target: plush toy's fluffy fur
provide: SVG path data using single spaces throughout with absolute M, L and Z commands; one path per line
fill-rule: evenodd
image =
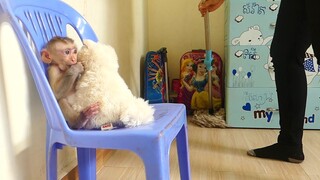
M 85 129 L 100 128 L 101 125 L 111 122 L 122 121 L 126 127 L 133 127 L 149 123 L 153 121 L 154 108 L 141 98 L 135 97 L 129 89 L 124 81 L 118 72 L 119 65 L 118 64 L 118 58 L 115 51 L 111 46 L 100 43 L 97 43 L 90 40 L 83 40 L 84 45 L 78 53 L 78 61 L 82 63 L 84 67 L 84 72 L 77 82 L 76 89 L 75 102 L 72 107 L 79 112 L 91 104 L 96 102 L 100 102 L 100 113 L 84 127 Z

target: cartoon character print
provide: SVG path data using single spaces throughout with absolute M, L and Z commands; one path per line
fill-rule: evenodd
M 235 46 L 238 45 L 266 45 L 270 46 L 270 44 L 273 38 L 273 36 L 264 37 L 261 29 L 259 25 L 253 25 L 247 28 L 247 30 L 243 32 L 237 37 L 233 38 L 231 43 Z M 243 14 L 239 14 L 235 16 L 234 21 L 238 24 L 240 24 L 246 20 L 248 14 L 252 15 L 256 15 L 258 16 L 266 13 L 267 8 L 266 8 L 265 4 L 261 4 L 253 2 L 249 2 L 244 4 L 243 9 Z M 247 49 L 248 52 L 242 50 L 238 50 L 235 54 L 236 57 L 242 57 L 246 59 L 247 58 L 251 60 L 258 60 L 260 59 L 260 55 L 253 51 L 250 51 Z M 270 55 L 264 67 L 268 72 L 269 70 L 270 77 L 273 81 L 274 79 L 274 70 L 273 65 L 271 61 L 272 57 L 271 59 Z M 277 11 L 279 7 L 279 3 L 278 2 L 274 2 L 269 4 L 269 8 L 268 8 L 271 12 L 275 12 Z M 275 26 L 275 23 L 271 23 L 270 26 Z M 269 0 L 265 0 L 268 1 L 269 3 Z
M 150 54 L 150 61 L 145 61 L 147 62 L 146 66 L 147 70 L 147 85 L 146 85 L 148 89 L 146 95 L 146 99 L 151 100 L 149 101 L 153 103 L 156 102 L 164 102 L 166 101 L 165 97 L 166 91 L 166 83 L 164 83 L 165 79 L 165 75 L 164 66 L 161 55 L 154 52 L 152 53 L 154 54 Z
M 313 50 L 312 45 L 307 49 L 306 54 L 306 55 L 304 63 L 305 71 L 307 80 L 307 84 L 310 84 L 314 79 L 318 74 L 319 76 L 320 71 L 319 66 L 317 63 L 317 59 L 314 55 L 314 51 Z
M 219 72 L 221 68 L 218 68 L 218 64 L 216 62 L 218 61 L 214 61 L 214 63 L 212 67 L 212 73 L 211 71 L 212 77 L 212 96 L 214 109 L 217 109 L 222 106 L 222 96 L 221 92 L 222 92 L 221 88 L 222 88 L 220 84 L 220 77 L 217 75 L 222 73 L 220 72 Z
M 262 32 L 260 31 L 260 27 L 257 25 L 256 25 L 248 28 L 248 30 L 243 32 L 240 36 L 233 39 L 232 41 L 232 45 L 265 45 L 271 41 L 273 37 L 271 36 L 264 38 Z
M 188 79 L 188 81 L 183 80 L 181 81 L 183 89 L 187 92 L 183 92 L 184 96 L 184 98 L 187 98 L 190 104 L 186 104 L 186 106 L 189 106 L 190 110 L 208 109 L 209 107 L 208 92 L 207 85 L 208 79 L 207 70 L 203 59 L 193 60 L 192 73 L 193 71 L 191 79 Z
M 182 62 L 181 67 L 180 81 L 181 83 L 180 92 L 178 96 L 178 102 L 182 103 L 186 105 L 186 109 L 189 110 L 191 109 L 191 102 L 192 94 L 195 92 L 192 90 L 188 90 L 187 87 L 191 85 L 191 79 L 193 78 L 194 74 L 193 67 L 194 63 L 192 58 L 187 58 L 189 59 L 186 59 Z
M 209 108 L 208 89 L 207 91 L 208 76 L 206 66 L 204 63 L 204 60 L 200 60 L 192 67 L 195 69 L 193 69 L 196 73 L 194 77 L 192 78 L 191 83 L 190 89 L 196 90 L 192 96 L 191 103 L 191 108 L 199 110 L 200 109 L 207 109 Z
M 150 71 L 148 81 L 152 81 L 153 87 L 153 89 L 157 90 L 160 94 L 162 87 L 163 89 L 163 83 L 164 73 L 161 67 L 160 66 L 160 56 L 155 54 L 151 61 L 153 63 L 149 65 L 148 70 Z
M 210 104 L 209 101 L 209 92 L 208 85 L 209 75 L 206 66 L 204 62 L 205 56 L 205 51 L 201 50 L 194 50 L 183 55 L 181 59 L 180 78 L 180 87 L 178 91 L 177 102 L 185 104 L 188 113 L 191 113 L 195 110 L 208 109 Z M 221 58 L 217 53 L 213 53 L 213 60 L 211 73 L 212 91 L 212 103 L 214 110 L 221 108 L 222 104 L 222 97 L 223 95 L 221 90 L 222 86 L 220 78 L 221 78 L 222 70 Z
M 203 59 L 198 59 L 193 66 L 193 70 L 195 73 L 191 80 L 191 84 L 186 88 L 190 91 L 194 91 L 191 100 L 191 109 L 196 110 L 202 109 L 206 109 L 210 108 L 209 100 L 208 98 L 209 94 L 208 91 L 208 87 L 209 77 L 207 69 Z M 212 97 L 214 108 L 214 109 L 218 109 L 221 105 L 221 92 L 220 79 L 218 75 L 217 74 L 218 68 L 218 64 L 213 64 L 211 73 L 212 75 L 211 84 L 212 82 Z

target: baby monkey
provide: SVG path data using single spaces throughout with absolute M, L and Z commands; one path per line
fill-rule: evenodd
M 100 109 L 98 102 L 91 105 L 79 113 L 74 110 L 71 106 L 76 91 L 75 86 L 78 78 L 84 70 L 83 65 L 79 62 L 77 62 L 77 48 L 75 44 L 73 39 L 66 37 L 60 37 L 56 36 L 49 41 L 44 49 L 42 49 L 41 54 L 42 61 L 49 64 L 48 70 L 49 82 L 52 89 L 62 111 L 64 116 L 66 119 L 70 128 L 75 129 L 79 129 L 85 126 L 87 122 L 91 120 L 92 117 L 99 113 Z

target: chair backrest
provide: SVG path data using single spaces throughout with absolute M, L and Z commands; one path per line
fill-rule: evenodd
M 2 17 L 6 16 L 13 28 L 22 46 L 22 50 L 24 54 L 39 93 L 43 105 L 46 112 L 48 126 L 53 129 L 58 130 L 70 130 L 67 125 L 63 117 L 62 113 L 49 84 L 46 75 L 46 66 L 40 59 L 40 52 L 44 45 L 54 36 L 67 36 L 68 27 L 72 27 L 78 34 L 81 40 L 86 39 L 90 39 L 97 42 L 98 40 L 93 30 L 85 19 L 77 12 L 67 4 L 59 0 L 0 0 L 2 13 L 4 13 Z

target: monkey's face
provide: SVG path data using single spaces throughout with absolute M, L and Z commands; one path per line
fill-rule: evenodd
M 57 64 L 58 64 L 61 70 L 66 70 L 68 67 L 77 63 L 77 48 L 75 45 L 75 44 L 70 43 L 64 44 L 66 43 L 60 43 L 60 42 L 56 44 L 55 48 L 55 52 L 52 52 L 51 59 Z

